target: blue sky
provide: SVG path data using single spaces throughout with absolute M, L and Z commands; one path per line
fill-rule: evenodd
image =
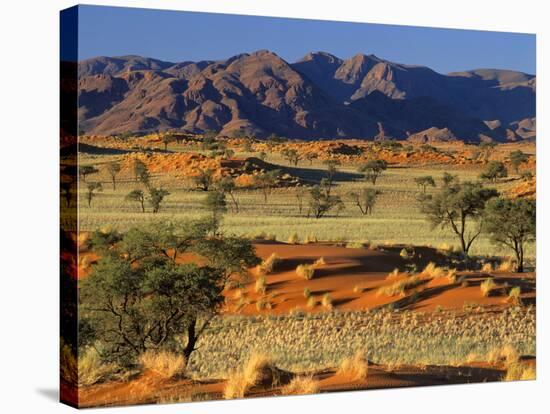
M 493 68 L 517 70 L 534 74 L 536 66 L 535 55 L 536 44 L 535 35 L 497 32 L 429 28 L 404 26 L 261 17 L 144 9 L 91 6 L 79 6 L 79 60 L 102 55 L 111 56 L 134 54 L 173 62 L 222 59 L 241 53 L 264 49 L 270 50 L 292 63 L 311 51 L 325 51 L 346 59 L 358 53 L 374 54 L 382 58 L 401 63 L 426 65 L 441 73 L 479 68 Z

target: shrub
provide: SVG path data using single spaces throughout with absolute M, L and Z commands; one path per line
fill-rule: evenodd
M 297 266 L 296 271 L 296 275 L 306 280 L 310 280 L 313 278 L 315 271 L 314 267 L 312 265 L 302 264 Z
M 316 260 L 313 264 L 314 267 L 318 267 L 326 265 L 326 263 L 324 257 L 320 257 L 320 258 Z
M 512 260 L 508 259 L 500 263 L 497 269 L 498 271 L 503 272 L 509 272 L 513 271 L 514 267 L 514 263 Z
M 492 278 L 487 278 L 481 283 L 480 288 L 483 296 L 486 297 L 490 296 L 491 291 L 496 288 L 496 284 Z
M 289 384 L 283 387 L 282 392 L 283 395 L 295 395 L 314 394 L 319 392 L 319 381 L 315 380 L 312 376 L 297 376 L 292 379 Z
M 304 297 L 307 299 L 309 299 L 311 297 L 311 293 L 310 289 L 306 287 L 303 292 Z
M 316 306 L 317 302 L 317 300 L 312 296 L 310 296 L 307 301 L 307 305 L 306 306 L 310 309 L 314 308 Z
M 456 283 L 457 279 L 457 274 L 456 269 L 449 269 L 446 276 L 449 282 L 452 283 Z
M 179 374 L 183 374 L 186 364 L 184 356 L 165 351 L 148 351 L 140 356 L 139 360 L 144 369 L 153 371 L 164 378 L 169 379 Z
M 366 380 L 368 373 L 368 361 L 363 352 L 358 350 L 353 357 L 343 359 L 338 370 L 338 374 L 343 374 L 349 376 L 354 380 Z

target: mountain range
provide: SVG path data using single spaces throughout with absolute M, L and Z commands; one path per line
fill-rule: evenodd
M 535 137 L 536 76 L 509 70 L 487 69 L 441 74 L 427 67 L 394 63 L 372 55 L 358 54 L 345 60 L 324 52 L 311 53 L 294 63 L 289 63 L 274 53 L 266 50 L 234 56 L 226 60 L 173 63 L 139 56 L 99 57 L 81 61 L 78 65 L 78 115 L 80 132 L 88 134 L 105 135 L 173 129 L 194 133 L 214 130 L 223 136 L 248 136 L 265 137 L 272 134 L 294 138 L 312 139 L 329 138 L 404 139 L 423 141 L 456 139 L 468 142 L 478 142 L 489 139 L 501 142 Z

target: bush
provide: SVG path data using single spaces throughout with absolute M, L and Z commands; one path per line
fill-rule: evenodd
M 330 310 L 333 308 L 332 301 L 332 296 L 331 298 L 330 294 L 327 293 L 323 295 L 321 303 L 323 304 L 321 305 L 329 310 Z
M 104 363 L 95 349 L 91 348 L 88 348 L 81 352 L 78 358 L 78 386 L 87 386 L 95 384 L 101 381 L 105 381 L 116 372 L 116 365 L 111 363 Z
M 248 390 L 257 384 L 261 378 L 261 373 L 264 369 L 273 367 L 273 361 L 268 355 L 259 353 L 253 353 L 244 366 L 241 371 L 231 373 L 224 388 L 224 399 L 243 398 Z
M 434 262 L 430 262 L 425 268 L 422 272 L 422 275 L 428 277 L 433 278 L 437 278 L 441 277 L 445 275 L 445 270 L 442 268 L 437 266 Z

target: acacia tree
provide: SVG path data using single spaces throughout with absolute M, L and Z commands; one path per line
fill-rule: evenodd
M 193 181 L 194 181 L 196 186 L 203 191 L 208 191 L 212 185 L 214 181 L 214 170 L 209 168 L 204 169 L 199 169 L 197 175 L 193 177 Z
M 220 191 L 212 191 L 207 194 L 203 202 L 206 209 L 210 211 L 212 216 L 212 220 L 214 223 L 218 223 L 221 215 L 227 212 L 227 207 L 226 198 L 224 193 Z
M 304 188 L 302 187 L 298 187 L 297 186 L 295 195 L 298 203 L 299 214 L 301 215 L 303 210 L 303 203 L 306 192 Z
M 496 198 L 488 202 L 484 214 L 484 220 L 485 230 L 491 237 L 494 242 L 509 247 L 514 251 L 517 261 L 517 272 L 524 272 L 524 253 L 526 243 L 535 240 L 536 226 L 536 203 L 534 200 L 520 199 L 513 200 L 501 198 Z
M 305 154 L 305 159 L 309 161 L 310 165 L 312 165 L 313 161 L 314 160 L 318 158 L 318 154 L 313 152 L 309 152 Z
M 355 192 L 350 192 L 349 197 L 359 209 L 362 215 L 371 214 L 375 204 L 378 196 L 381 192 L 377 190 L 370 188 L 364 188 L 359 193 Z
M 320 185 L 313 186 L 309 191 L 309 209 L 308 216 L 311 214 L 318 219 L 324 216 L 331 210 L 336 207 L 343 205 L 341 198 L 338 196 L 330 194 L 330 187 L 327 179 L 323 179 Z
M 222 292 L 228 277 L 242 277 L 248 267 L 256 265 L 259 261 L 250 242 L 239 238 L 225 239 L 219 236 L 208 236 L 213 224 L 209 222 L 188 222 L 176 223 L 161 223 L 132 229 L 122 236 L 122 240 L 115 244 L 105 243 L 101 257 L 89 276 L 80 284 L 82 318 L 89 322 L 91 338 L 100 343 L 101 357 L 107 360 L 131 363 L 141 354 L 149 350 L 167 349 L 176 352 L 182 352 L 188 362 L 196 346 L 197 341 L 223 302 Z M 177 263 L 177 256 L 186 251 L 191 251 L 204 259 L 195 263 Z M 187 340 L 182 346 L 180 336 L 185 336 Z
M 435 187 L 436 185 L 435 181 L 432 176 L 422 176 L 414 179 L 414 180 L 417 185 L 418 186 L 422 188 L 423 195 L 424 194 L 426 194 L 426 189 L 428 186 Z
M 376 181 L 380 176 L 387 168 L 387 162 L 380 159 L 370 160 L 365 164 L 359 167 L 359 172 L 364 173 L 365 179 L 369 181 L 374 185 L 376 185 Z
M 218 183 L 218 187 L 221 192 L 230 196 L 234 210 L 237 214 L 239 211 L 239 204 L 235 196 L 236 184 L 233 178 L 229 176 L 224 176 Z
M 485 163 L 487 163 L 492 152 L 496 146 L 496 143 L 491 141 L 485 141 L 480 143 L 478 147 L 479 149 L 479 153 L 481 160 Z
M 121 170 L 121 166 L 119 162 L 114 161 L 108 163 L 106 168 L 108 173 L 111 178 L 112 183 L 113 187 L 113 191 L 116 190 L 116 178 L 118 174 L 119 174 Z
M 296 149 L 292 149 L 286 148 L 282 150 L 281 154 L 285 160 L 286 160 L 291 164 L 295 166 L 297 166 L 301 158 L 300 155 Z
M 88 165 L 86 166 L 80 166 L 79 169 L 79 174 L 82 178 L 84 183 L 85 181 L 86 183 L 87 176 L 89 175 L 98 173 L 99 171 L 96 167 Z
M 493 189 L 484 188 L 481 183 L 466 182 L 462 183 L 456 177 L 448 184 L 444 185 L 438 193 L 432 196 L 427 196 L 422 200 L 421 211 L 426 215 L 428 220 L 434 228 L 440 226 L 443 228 L 449 228 L 456 234 L 460 241 L 462 251 L 466 257 L 472 244 L 480 234 L 482 230 L 482 221 L 479 220 L 482 215 L 487 201 L 492 198 L 498 196 L 498 192 Z
M 525 163 L 529 160 L 529 156 L 521 151 L 522 150 L 515 150 L 517 151 L 513 151 L 509 154 L 509 158 L 512 165 L 517 175 L 518 173 L 519 175 L 519 169 L 521 165 L 521 164 Z
M 149 175 L 147 167 L 144 162 L 139 159 L 140 158 L 135 158 L 133 163 L 133 167 L 134 177 L 136 182 L 142 181 L 143 183 L 143 179 L 145 176 L 148 180 L 149 176 Z
M 87 183 L 87 190 L 86 197 L 88 205 L 88 207 L 91 207 L 91 203 L 93 199 L 97 194 L 97 192 L 99 192 L 103 190 L 102 184 L 98 182 Z
M 257 187 L 261 188 L 264 198 L 264 203 L 267 203 L 268 196 L 270 193 L 272 188 L 276 186 L 278 182 L 278 178 L 280 174 L 280 170 L 272 170 L 261 173 L 255 176 L 255 183 Z
M 149 195 L 147 199 L 151 205 L 153 213 L 157 213 L 160 209 L 161 204 L 165 197 L 171 194 L 166 190 L 162 188 L 160 188 L 148 187 L 148 189 Z
M 162 134 L 161 140 L 164 146 L 164 150 L 166 153 L 168 149 L 168 145 L 176 141 L 176 139 L 174 136 L 174 135 L 168 133 L 163 135 Z
M 135 189 L 126 195 L 125 199 L 129 201 L 132 201 L 140 203 L 141 209 L 144 214 L 145 210 L 145 196 L 142 190 L 136 189 Z
M 487 166 L 485 170 L 480 174 L 480 179 L 486 179 L 492 182 L 496 182 L 498 178 L 504 178 L 508 176 L 507 170 L 503 162 L 499 161 L 491 161 Z
M 326 165 L 327 169 L 327 175 L 324 187 L 326 187 L 326 191 L 330 194 L 335 176 L 337 172 L 337 167 L 341 164 L 339 160 L 337 159 L 330 159 L 323 161 L 323 164 Z

